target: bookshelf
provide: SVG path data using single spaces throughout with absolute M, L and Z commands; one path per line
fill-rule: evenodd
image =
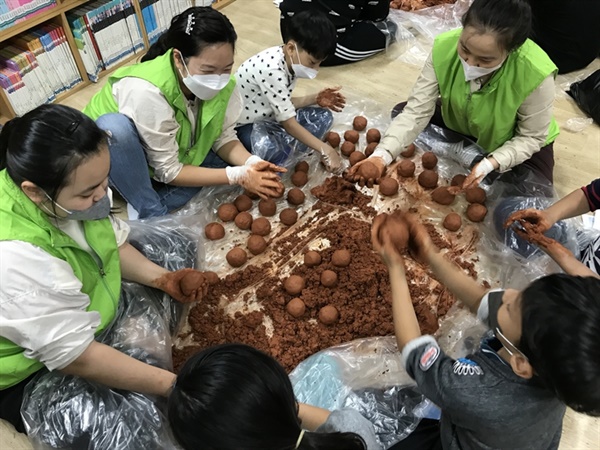
M 58 93 L 53 100 L 54 102 L 62 100 L 95 82 L 90 78 L 100 79 L 117 69 L 141 57 L 151 44 L 145 23 L 148 19 L 142 11 L 143 0 L 130 0 L 139 29 L 143 44 L 139 43 L 137 51 L 113 64 L 108 68 L 103 67 L 98 73 L 90 77 L 72 29 L 69 22 L 69 18 L 72 13 L 93 4 L 97 4 L 98 0 L 55 0 L 56 4 L 26 19 L 0 31 L 0 51 L 22 35 L 46 26 L 55 27 L 62 27 L 66 40 L 65 44 L 72 55 L 75 66 L 75 71 L 79 73 L 80 82 L 62 92 Z M 0 124 L 4 123 L 17 115 L 5 90 L 0 87 Z M 216 0 L 211 3 L 217 10 L 236 0 Z M 192 0 L 187 3 L 198 5 L 210 3 L 205 0 Z M 169 16 L 163 24 L 170 22 Z M 103 0 L 107 4 L 110 0 Z

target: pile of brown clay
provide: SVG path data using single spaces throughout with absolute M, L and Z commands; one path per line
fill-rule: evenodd
M 331 131 L 326 135 L 326 139 L 325 139 L 328 144 L 334 148 L 338 147 L 341 141 L 340 135 L 335 132 Z
M 279 216 L 281 221 L 284 225 L 289 226 L 293 225 L 297 222 L 298 218 L 298 216 L 297 211 L 293 208 L 287 208 L 283 210 L 282 210 Z
M 303 316 L 306 310 L 306 306 L 304 302 L 303 302 L 301 298 L 295 297 L 286 305 L 286 309 L 289 314 L 295 318 L 299 318 Z
M 244 194 L 243 194 L 239 196 L 234 200 L 234 204 L 238 211 L 243 212 L 243 211 L 247 211 L 251 209 L 253 205 L 253 203 L 252 199 L 248 196 Z
M 372 128 L 367 131 L 367 133 L 366 137 L 367 143 L 379 143 L 381 139 L 381 134 L 379 130 L 378 129 Z
M 305 185 L 308 181 L 308 176 L 306 172 L 302 171 L 297 171 L 292 175 L 291 179 L 292 183 L 293 184 L 298 187 L 301 187 Z
M 356 116 L 353 121 L 353 126 L 354 130 L 361 131 L 363 131 L 366 127 L 368 122 L 366 118 L 363 116 Z
M 474 222 L 482 222 L 485 217 L 487 213 L 487 209 L 485 206 L 478 203 L 473 203 L 468 206 L 466 214 L 468 219 Z
M 344 137 L 345 141 L 347 141 L 351 142 L 355 144 L 358 142 L 359 138 L 359 134 L 357 131 L 353 130 L 349 130 L 344 133 Z
M 345 141 L 342 145 L 340 150 L 343 155 L 349 157 L 355 150 L 355 144 L 350 141 Z
M 402 160 L 398 166 L 397 168 L 397 172 L 401 177 L 405 177 L 405 178 L 414 176 L 415 170 L 416 167 L 414 162 L 410 160 Z
M 400 153 L 402 157 L 409 158 L 413 156 L 416 150 L 416 147 L 414 143 L 412 143 L 408 145 L 404 151 Z
M 301 161 L 297 163 L 294 170 L 296 171 L 294 172 L 303 172 L 308 173 L 309 169 L 309 165 L 308 162 L 304 161 Z
M 251 227 L 253 220 L 253 218 L 251 214 L 246 211 L 245 211 L 238 213 L 234 221 L 237 227 L 242 230 L 247 230 Z
M 366 158 L 365 154 L 359 151 L 355 151 L 350 154 L 349 159 L 350 165 L 353 166 Z
M 377 142 L 372 142 L 367 145 L 364 152 L 365 156 L 367 157 L 371 156 L 374 152 L 378 144 Z
M 262 253 L 266 250 L 267 246 L 267 242 L 262 236 L 253 234 L 248 238 L 247 245 L 249 251 L 254 255 L 258 255 Z
M 334 306 L 330 305 L 326 305 L 320 309 L 318 316 L 320 321 L 321 322 L 326 325 L 332 325 L 336 323 L 339 319 L 339 312 Z
M 322 260 L 321 256 L 318 252 L 314 251 L 308 251 L 304 256 L 304 263 L 308 268 L 314 267 L 320 264 Z
M 379 171 L 374 164 L 367 160 L 362 164 L 358 168 L 357 175 L 367 180 L 371 179 L 375 180 L 380 176 Z
M 288 193 L 287 198 L 288 202 L 293 205 L 299 205 L 305 202 L 305 195 L 303 191 L 301 189 L 297 188 L 292 188 Z
M 486 194 L 485 190 L 479 187 L 473 187 L 475 188 L 466 189 L 465 194 L 466 200 L 470 203 L 475 203 L 484 204 L 486 200 Z
M 437 156 L 432 152 L 425 152 L 422 157 L 422 164 L 425 169 L 429 169 L 430 170 L 434 169 L 437 164 L 438 160 Z
M 298 275 L 291 275 L 285 280 L 284 284 L 284 288 L 287 293 L 291 295 L 297 295 L 301 293 L 305 286 L 305 282 L 304 278 Z
M 443 227 L 448 230 L 454 232 L 460 229 L 462 225 L 462 220 L 459 214 L 458 214 L 454 212 L 450 212 L 445 218 L 443 222 Z
M 232 267 L 236 268 L 240 267 L 246 263 L 247 259 L 247 255 L 246 251 L 239 247 L 235 247 L 227 253 L 226 258 L 228 262 Z
M 462 187 L 463 184 L 466 179 L 466 175 L 460 174 L 458 174 L 454 176 L 451 181 L 451 186 L 457 186 Z
M 210 240 L 218 240 L 223 238 L 225 234 L 225 230 L 222 224 L 215 222 L 213 222 L 206 225 L 205 230 L 205 236 Z
M 427 189 L 431 189 L 436 187 L 438 182 L 438 174 L 432 170 L 426 169 L 418 176 L 418 181 L 421 186 Z
M 337 273 L 331 270 L 324 270 L 321 275 L 321 283 L 324 287 L 331 288 L 335 287 L 337 285 L 338 279 Z
M 387 196 L 393 196 L 397 194 L 399 187 L 399 183 L 394 179 L 389 177 L 385 177 L 380 180 L 379 187 L 379 191 L 382 195 Z
M 271 216 L 275 215 L 277 207 L 275 201 L 271 199 L 261 199 L 258 205 L 259 211 L 263 216 L 271 217 Z
M 261 217 L 253 220 L 251 227 L 251 232 L 261 236 L 265 236 L 269 234 L 271 230 L 271 225 L 268 219 L 264 218 L 265 217 Z
M 229 222 L 234 220 L 237 215 L 239 211 L 235 205 L 231 203 L 224 203 L 218 207 L 217 212 L 218 217 L 224 222 Z
M 339 267 L 346 267 L 350 264 L 351 260 L 351 253 L 346 249 L 341 249 L 335 251 L 332 256 L 331 261 L 334 266 Z
M 445 187 L 439 187 L 435 189 L 432 193 L 432 199 L 437 203 L 443 205 L 449 205 L 453 203 L 455 199 L 455 195 L 450 192 L 448 187 L 444 186 Z

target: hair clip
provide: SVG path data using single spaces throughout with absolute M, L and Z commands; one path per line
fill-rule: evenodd
M 194 13 L 190 13 L 188 16 L 187 20 L 187 24 L 185 29 L 185 33 L 188 35 L 192 35 L 191 34 L 192 29 L 195 24 Z
M 80 124 L 80 121 L 78 120 L 74 121 L 66 128 L 67 133 L 72 134 L 77 130 Z

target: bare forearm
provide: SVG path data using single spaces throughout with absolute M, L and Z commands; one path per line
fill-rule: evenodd
M 585 195 L 581 189 L 577 189 L 566 196 L 545 210 L 548 217 L 552 224 L 558 221 L 580 215 L 590 211 L 589 204 Z
M 233 166 L 239 166 L 244 165 L 247 159 L 251 157 L 251 155 L 241 142 L 238 140 L 229 142 L 218 149 L 217 153 L 222 159 L 228 163 Z
M 128 242 L 119 247 L 119 253 L 121 264 L 121 274 L 124 279 L 142 284 L 147 286 L 154 287 L 154 281 L 169 271 L 168 270 L 152 262 L 143 255 Z
M 420 329 L 411 299 L 405 274 L 403 267 L 391 265 L 389 268 L 389 273 L 392 296 L 392 311 L 395 333 L 396 338 L 399 350 L 402 350 L 407 343 L 421 335 Z
M 302 427 L 303 428 L 310 431 L 314 431 L 320 426 L 327 421 L 327 420 L 331 412 L 325 409 L 309 405 L 302 403 L 298 403 L 299 409 L 298 415 L 301 421 Z
M 108 346 L 94 341 L 84 352 L 81 356 L 68 366 L 61 370 L 62 373 L 79 376 L 88 380 L 100 383 L 110 387 L 154 395 L 167 396 L 176 377 L 169 371 L 148 365 L 126 355 Z
M 554 256 L 551 251 L 549 254 L 561 268 L 566 274 L 574 276 L 593 277 L 600 278 L 600 276 L 594 272 L 584 264 L 578 260 L 569 252 L 568 253 L 562 252 Z
M 293 97 L 291 100 L 295 108 L 300 108 L 316 104 L 317 98 L 317 94 L 313 94 L 309 95 L 300 97 Z
M 175 179 L 169 184 L 176 186 L 181 186 L 196 187 L 203 186 L 224 185 L 228 184 L 228 180 L 225 169 L 213 169 L 188 165 L 184 165 L 182 169 Z
M 317 138 L 300 124 L 299 124 L 295 118 L 291 118 L 281 123 L 284 128 L 288 134 L 297 139 L 309 147 L 318 151 L 320 151 L 321 147 L 323 146 L 323 142 Z

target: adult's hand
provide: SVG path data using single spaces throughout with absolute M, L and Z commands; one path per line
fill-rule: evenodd
M 465 190 L 477 187 L 485 177 L 495 169 L 494 165 L 490 158 L 485 158 L 475 165 L 463 183 L 462 190 Z
M 281 196 L 283 188 L 279 174 L 287 172 L 285 168 L 278 166 L 267 161 L 261 161 L 248 167 L 244 176 L 240 177 L 239 184 L 249 191 L 255 193 L 264 199 L 269 198 L 273 198 Z
M 521 224 L 526 221 L 533 226 L 538 232 L 543 233 L 550 229 L 554 223 L 547 213 L 543 210 L 539 210 L 531 208 L 512 213 L 504 223 L 504 228 L 510 227 L 513 223 L 517 222 Z
M 219 279 L 217 275 L 213 272 L 204 272 L 189 268 L 188 268 L 164 274 L 153 282 L 154 287 L 162 290 L 174 299 L 182 303 L 187 303 L 199 301 L 207 294 L 209 286 L 217 283 Z
M 357 182 L 362 186 L 366 185 L 370 187 L 377 183 L 384 173 L 386 165 L 384 161 L 381 157 L 372 156 L 359 162 L 350 168 L 346 174 L 347 179 L 353 182 Z
M 317 94 L 316 100 L 318 105 L 322 107 L 330 109 L 336 112 L 340 112 L 344 108 L 346 103 L 346 99 L 344 95 L 339 92 L 342 86 L 337 86 L 333 88 L 328 88 L 324 89 Z
M 319 150 L 321 154 L 321 160 L 325 167 L 328 171 L 336 174 L 341 173 L 342 169 L 342 160 L 340 154 L 332 147 L 328 143 L 323 143 Z

